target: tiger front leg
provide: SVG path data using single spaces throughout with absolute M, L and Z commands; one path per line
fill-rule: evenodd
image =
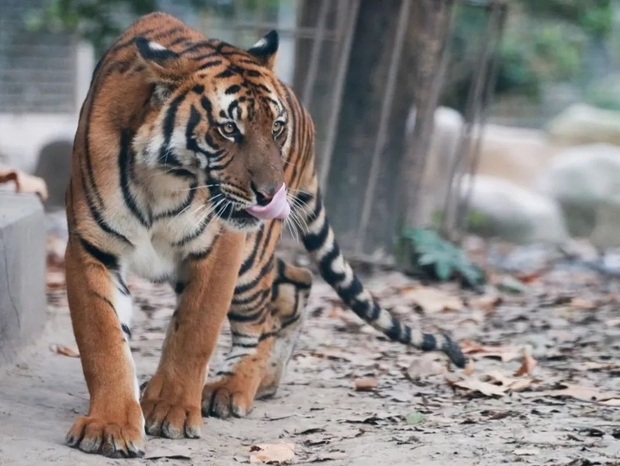
M 147 433 L 170 438 L 200 438 L 202 426 L 201 396 L 209 361 L 216 347 L 217 341 L 232 298 L 242 251 L 243 235 L 232 233 L 225 233 L 217 240 L 206 257 L 201 256 L 188 259 L 186 266 L 188 281 L 180 296 L 178 308 L 170 322 L 158 368 L 146 387 L 141 400 Z
M 74 332 L 80 352 L 82 365 L 90 396 L 90 406 L 88 415 L 77 419 L 66 436 L 67 445 L 89 453 L 96 453 L 112 457 L 143 457 L 145 448 L 144 421 L 138 399 L 138 390 L 133 360 L 123 329 L 128 329 L 131 304 L 129 293 L 120 275 L 117 258 L 76 235 L 72 235 L 67 246 L 66 257 L 66 277 L 68 298 Z
M 219 379 L 206 385 L 203 392 L 203 414 L 226 418 L 230 416 L 243 417 L 251 411 L 255 400 L 274 395 L 277 389 L 292 354 L 304 320 L 304 312 L 312 281 L 312 275 L 308 270 L 288 265 L 277 259 L 277 274 L 273 283 L 270 301 L 258 311 L 247 309 L 243 312 L 237 307 L 230 310 L 229 317 L 233 339 L 233 346 L 224 363 L 224 367 L 217 373 Z

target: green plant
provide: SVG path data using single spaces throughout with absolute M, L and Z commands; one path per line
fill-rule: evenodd
M 477 266 L 468 259 L 461 248 L 445 240 L 435 230 L 421 229 L 405 229 L 400 240 L 398 256 L 401 264 L 408 272 L 441 281 L 447 281 L 453 279 L 460 279 L 464 285 L 476 288 L 485 283 L 485 275 L 481 268 Z

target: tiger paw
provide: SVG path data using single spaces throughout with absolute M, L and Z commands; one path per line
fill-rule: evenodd
M 184 438 L 197 438 L 201 437 L 202 421 L 200 406 L 199 389 L 196 396 L 190 396 L 191 391 L 183 390 L 183 385 L 165 381 L 161 378 L 154 376 L 143 392 L 141 404 L 145 419 L 145 428 L 147 433 L 151 435 L 174 439 Z
M 228 379 L 206 384 L 203 390 L 202 407 L 202 412 L 204 416 L 212 416 L 224 419 L 229 418 L 231 415 L 237 417 L 244 417 L 253 409 L 254 394 L 235 386 L 234 379 Z
M 66 443 L 71 447 L 77 448 L 87 453 L 94 453 L 114 458 L 129 458 L 144 457 L 145 439 L 143 421 L 139 406 L 130 409 L 131 414 L 130 419 L 118 420 L 112 420 L 101 417 L 87 416 L 78 418 L 73 425 L 66 436 Z

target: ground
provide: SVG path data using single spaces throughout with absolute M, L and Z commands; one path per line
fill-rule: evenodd
M 295 464 L 357 465 L 487 465 L 510 464 L 561 465 L 620 465 L 620 289 L 615 281 L 585 267 L 551 262 L 549 255 L 529 252 L 511 263 L 520 272 L 491 274 L 492 285 L 479 294 L 451 285 L 421 284 L 395 272 L 377 271 L 364 278 L 370 289 L 409 324 L 450 331 L 461 343 L 473 362 L 465 372 L 450 366 L 442 355 L 421 353 L 386 340 L 341 307 L 333 292 L 321 281 L 314 287 L 303 334 L 284 381 L 275 398 L 258 402 L 248 418 L 225 420 L 206 418 L 202 439 L 177 441 L 149 438 L 146 459 L 132 460 L 131 464 L 227 465 L 250 462 L 252 445 L 293 444 Z M 0 372 L 0 465 L 67 464 L 93 465 L 126 464 L 131 460 L 112 460 L 82 453 L 64 446 L 64 436 L 74 418 L 87 410 L 87 392 L 75 348 L 66 301 L 62 273 L 53 262 L 48 278 L 48 320 L 45 334 L 12 366 Z M 141 380 L 153 373 L 174 299 L 167 287 L 135 281 L 131 284 L 137 305 L 132 347 Z M 492 262 L 494 257 L 513 258 L 503 250 L 482 249 L 476 254 Z M 226 329 L 219 350 L 225 350 L 230 339 Z M 267 450 L 267 459 L 276 457 Z

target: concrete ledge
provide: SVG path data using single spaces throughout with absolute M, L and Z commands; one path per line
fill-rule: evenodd
M 41 203 L 35 195 L 22 195 L 0 192 L 0 365 L 8 363 L 14 360 L 20 348 L 34 340 L 43 329 L 46 313 L 45 280 L 46 253 L 45 248 L 45 219 Z

